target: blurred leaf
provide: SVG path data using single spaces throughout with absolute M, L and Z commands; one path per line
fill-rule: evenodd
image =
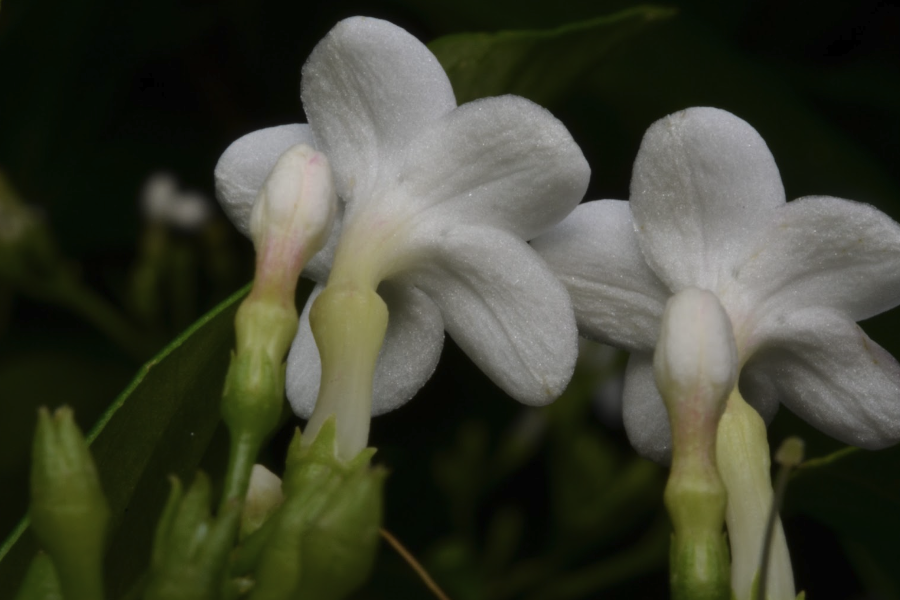
M 435 40 L 428 45 L 447 72 L 453 85 L 457 100 L 460 104 L 479 98 L 509 93 L 523 96 L 543 105 L 550 104 L 568 91 L 569 87 L 599 62 L 621 41 L 646 30 L 652 23 L 671 17 L 676 11 L 666 7 L 640 6 L 611 15 L 563 26 L 552 30 L 520 31 L 506 31 L 490 34 L 482 33 L 449 35 Z
M 895 523 L 900 512 L 900 479 L 895 476 L 900 469 L 900 446 L 878 452 L 870 452 L 848 447 L 823 458 L 806 462 L 796 472 L 787 491 L 786 510 L 801 513 L 816 519 L 830 527 L 838 534 L 858 572 L 874 596 L 887 599 L 900 598 L 900 571 L 896 568 L 900 563 L 900 547 L 897 543 Z
M 106 564 L 109 597 L 120 597 L 146 566 L 154 524 L 168 493 L 167 476 L 174 474 L 183 480 L 190 479 L 207 446 L 219 420 L 219 401 L 233 341 L 233 318 L 240 301 L 247 292 L 245 287 L 202 318 L 141 369 L 131 384 L 115 401 L 88 436 L 113 516 L 113 532 Z M 26 518 L 0 549 L 0 596 L 9 597 L 18 585 L 37 548 Z

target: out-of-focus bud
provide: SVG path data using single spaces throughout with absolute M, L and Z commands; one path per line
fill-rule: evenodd
M 262 525 L 283 502 L 284 498 L 281 479 L 261 464 L 255 464 L 251 472 L 249 486 L 243 509 L 241 523 L 241 539 L 246 537 L 259 529 Z
M 26 205 L 20 198 L 2 172 L 0 172 L 0 279 L 19 285 L 32 285 L 57 276 L 62 272 L 63 262 L 58 252 L 48 228 L 38 212 Z
M 290 447 L 284 485 L 286 500 L 274 518 L 267 542 L 259 558 L 254 596 L 273 600 L 300 597 L 321 600 L 338 600 L 347 596 L 366 581 L 374 564 L 378 542 L 378 530 L 382 521 L 383 487 L 386 473 L 383 469 L 370 467 L 370 461 L 375 449 L 366 449 L 351 461 L 343 462 L 336 457 L 334 420 L 325 423 L 310 446 L 301 445 L 299 430 Z
M 102 598 L 102 562 L 110 511 L 102 491 L 96 469 L 83 436 L 75 423 L 71 409 L 63 407 L 57 410 L 52 417 L 46 409 L 40 409 L 34 445 L 31 484 L 32 497 L 30 511 L 32 529 L 52 559 L 65 597 L 92 600 Z
M 715 294 L 695 288 L 688 288 L 671 297 L 666 307 L 654 356 L 654 372 L 657 385 L 670 412 L 680 409 L 673 404 L 689 403 L 692 410 L 716 413 L 716 421 L 724 409 L 725 401 L 735 384 L 738 372 L 737 350 L 730 320 Z
M 174 227 L 183 231 L 194 231 L 199 229 L 209 222 L 213 215 L 211 203 L 206 197 L 194 192 L 185 192 L 180 189 L 177 181 L 173 175 L 165 172 L 159 172 L 150 176 L 144 185 L 141 195 L 141 209 L 145 218 L 152 224 Z
M 279 158 L 263 185 L 251 212 L 250 231 L 257 253 L 257 272 L 261 266 L 287 271 L 285 277 L 292 276 L 295 281 L 305 262 L 324 246 L 333 224 L 337 203 L 330 167 L 326 156 L 305 145 L 297 145 L 290 148 Z
M 39 552 L 32 561 L 17 595 L 14 600 L 64 600 L 57 575 L 51 559 L 45 552 Z
M 151 567 L 143 598 L 147 600 L 213 600 L 220 597 L 226 574 L 226 565 L 240 517 L 240 503 L 228 503 L 215 519 L 210 514 L 210 483 L 205 474 L 199 472 L 186 494 L 182 492 L 181 483 L 176 479 L 172 479 L 172 490 L 157 527 L 151 559 Z
M 716 440 L 718 424 L 737 379 L 738 367 L 736 345 L 729 317 L 714 293 L 689 287 L 670 298 L 663 316 L 660 335 L 654 356 L 654 371 L 656 383 L 668 411 L 672 434 L 672 466 L 664 497 L 673 526 L 670 562 L 670 586 L 673 600 L 728 600 L 731 596 L 729 555 L 723 531 L 727 498 L 725 488 L 716 466 Z

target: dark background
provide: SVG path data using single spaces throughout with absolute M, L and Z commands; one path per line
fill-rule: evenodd
M 426 42 L 448 33 L 547 28 L 606 14 L 631 5 L 623 2 L 557 1 L 404 0 L 361 2 L 30 0 L 4 0 L 0 9 L 0 167 L 23 200 L 39 211 L 68 267 L 112 304 L 126 307 L 128 282 L 146 229 L 137 202 L 148 175 L 162 169 L 175 173 L 184 186 L 212 197 L 212 170 L 221 152 L 237 137 L 262 127 L 304 120 L 298 94 L 300 67 L 314 44 L 341 18 L 361 14 L 392 20 Z M 644 131 L 655 119 L 689 106 L 706 105 L 727 109 L 756 126 L 776 157 L 789 198 L 822 193 L 867 202 L 900 219 L 900 6 L 886 2 L 675 2 L 679 14 L 620 45 L 550 108 L 569 128 L 594 169 L 588 198 L 627 198 L 631 164 Z M 521 417 L 520 407 L 497 391 L 448 340 L 442 365 L 419 399 L 373 423 L 373 443 L 394 472 L 389 486 L 387 523 L 439 575 L 454 598 L 502 597 L 484 591 L 492 577 L 474 564 L 485 558 L 473 551 L 488 538 L 497 514 L 514 504 L 527 526 L 517 548 L 519 559 L 539 555 L 554 544 L 546 516 L 561 485 L 552 473 L 559 459 L 549 441 L 498 485 L 481 482 L 469 509 L 454 508 L 441 457 L 483 442 L 482 452 L 490 454 L 510 422 Z M 24 512 L 28 446 L 35 405 L 74 404 L 80 423 L 87 429 L 129 381 L 144 357 L 128 356 L 85 320 L 9 281 L 0 280 L 0 538 Z M 897 581 L 878 584 L 850 543 L 821 520 L 798 513 L 785 521 L 800 584 L 814 598 L 898 597 Z M 212 278 L 209 256 L 194 263 L 198 285 L 190 311 L 193 319 L 251 278 L 250 244 L 220 223 L 212 243 L 179 231 L 172 235 L 200 256 L 217 249 L 229 255 L 228 272 Z M 371 597 L 426 597 L 412 575 L 393 557 L 384 557 L 372 585 Z M 660 514 L 657 497 L 635 514 L 633 528 L 570 561 L 580 566 L 640 539 Z M 663 560 L 603 589 L 606 597 L 659 595 L 666 586 Z M 813 457 L 838 447 L 783 413 L 772 429 L 773 443 L 790 432 L 803 432 Z M 871 336 L 897 356 L 899 316 L 894 311 L 864 325 Z M 629 451 L 621 431 L 603 426 L 587 411 L 588 427 L 605 441 L 605 452 L 622 462 Z M 162 327 L 145 329 L 147 346 L 158 348 L 182 328 L 177 316 L 167 315 Z M 899 469 L 882 473 L 895 490 Z M 286 432 L 274 444 L 286 444 Z

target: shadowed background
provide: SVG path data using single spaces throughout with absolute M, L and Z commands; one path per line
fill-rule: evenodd
M 219 214 L 201 231 L 167 231 L 167 277 L 155 289 L 161 306 L 149 317 L 135 306 L 135 275 L 152 241 L 138 205 L 142 187 L 152 173 L 167 170 L 185 187 L 212 198 L 212 170 L 220 154 L 235 138 L 261 127 L 305 121 L 299 99 L 300 67 L 316 42 L 342 17 L 360 14 L 389 19 L 427 42 L 452 33 L 547 29 L 583 22 L 633 6 L 620 1 L 400 0 L 377 2 L 121 2 L 110 0 L 5 0 L 0 8 L 0 168 L 11 190 L 52 235 L 53 264 L 18 264 L 28 275 L 9 275 L 17 250 L 0 237 L 0 539 L 25 512 L 29 445 L 36 406 L 70 404 L 88 430 L 146 360 L 201 315 L 251 279 L 252 248 Z M 498 391 L 448 339 L 439 370 L 413 403 L 373 422 L 372 441 L 390 470 L 386 525 L 418 554 L 454 599 L 656 597 L 665 593 L 666 531 L 659 501 L 664 472 L 633 458 L 614 416 L 594 407 L 599 384 L 613 397 L 621 356 L 606 357 L 600 371 L 584 368 L 568 396 L 548 411 L 526 411 Z M 789 199 L 821 193 L 867 202 L 900 219 L 900 7 L 884 2 L 734 2 L 712 7 L 698 0 L 662 4 L 679 10 L 633 32 L 579 47 L 551 46 L 539 59 L 544 68 L 585 60 L 576 79 L 515 90 L 547 105 L 569 128 L 594 169 L 588 198 L 627 198 L 631 166 L 643 132 L 655 119 L 689 106 L 712 105 L 738 114 L 758 130 L 776 157 Z M 900 507 L 900 454 L 891 450 L 797 487 L 797 505 L 789 497 L 786 527 L 800 586 L 814 598 L 900 598 L 900 574 L 883 566 L 900 563 L 897 549 L 883 541 L 900 533 L 881 518 Z M 85 300 L 73 307 L 34 283 L 42 268 L 62 269 L 125 322 L 104 326 L 85 316 Z M 399 559 L 385 549 L 372 583 L 359 598 L 429 597 Z M 771 431 L 772 444 L 792 433 L 804 435 L 811 458 L 840 448 L 782 410 Z M 894 311 L 863 324 L 870 335 L 897 356 L 900 313 Z M 289 422 L 264 459 L 276 469 L 295 422 Z M 222 432 L 218 432 L 203 464 L 214 472 L 221 467 Z M 124 327 L 128 341 L 109 339 Z

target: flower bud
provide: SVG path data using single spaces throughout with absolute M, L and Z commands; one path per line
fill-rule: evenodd
M 0 171 L 0 279 L 19 284 L 40 282 L 59 276 L 64 265 L 53 241 L 51 233 L 38 212 L 24 203 Z
M 52 561 L 48 555 L 42 552 L 38 552 L 28 569 L 17 594 L 14 600 L 64 600 L 57 575 Z
M 40 542 L 53 560 L 65 597 L 89 599 L 102 598 L 102 562 L 106 535 L 110 519 L 110 511 L 102 491 L 96 469 L 83 436 L 75 423 L 71 409 L 65 407 L 57 410 L 52 417 L 46 409 L 40 409 L 34 444 L 31 483 L 32 498 L 30 512 L 32 527 Z
M 337 202 L 328 161 L 323 155 L 304 145 L 296 145 L 282 154 L 263 185 L 252 210 L 250 228 L 257 254 L 255 275 L 252 290 L 240 307 L 235 318 L 236 348 L 227 376 L 222 405 L 222 416 L 229 430 L 232 446 L 225 487 L 225 500 L 245 498 L 251 469 L 264 438 L 275 428 L 282 409 L 285 385 L 283 360 L 296 333 L 299 322 L 295 302 L 297 280 L 306 261 L 325 244 L 332 225 Z
M 273 519 L 266 542 L 258 561 L 255 594 L 265 598 L 315 598 L 319 600 L 338 600 L 347 596 L 366 581 L 374 564 L 378 542 L 378 530 L 382 521 L 383 487 L 386 471 L 369 465 L 374 449 L 366 449 L 349 462 L 341 461 L 336 455 L 334 418 L 325 421 L 311 446 L 302 445 L 299 431 L 288 452 L 288 463 L 284 481 L 285 501 Z
M 730 319 L 715 294 L 695 288 L 686 288 L 669 299 L 662 319 L 660 335 L 654 356 L 654 372 L 657 385 L 670 412 L 679 408 L 672 403 L 689 402 L 692 410 L 717 412 L 719 416 L 736 381 L 738 372 L 738 356 Z
M 284 498 L 281 479 L 261 464 L 255 464 L 251 472 L 249 486 L 242 513 L 241 532 L 242 539 L 259 529 L 262 525 L 283 502 Z
M 251 213 L 250 231 L 257 253 L 257 271 L 263 265 L 292 273 L 294 280 L 298 277 L 304 263 L 324 246 L 333 224 L 337 203 L 330 167 L 326 156 L 305 145 L 295 145 L 282 154 L 269 174 L 260 191 Z
M 180 189 L 177 181 L 170 173 L 160 172 L 150 176 L 144 186 L 141 197 L 141 207 L 143 215 L 150 223 L 166 226 L 171 226 L 183 231 L 188 232 L 197 230 L 209 222 L 213 214 L 210 202 L 206 197 L 194 192 L 185 192 Z
M 688 287 L 670 298 L 663 316 L 660 335 L 654 356 L 654 374 L 658 388 L 668 411 L 673 443 L 671 470 L 664 497 L 673 528 L 670 555 L 670 577 L 671 595 L 674 600 L 703 599 L 727 600 L 730 596 L 728 551 L 723 532 L 727 495 L 716 465 L 716 444 L 718 424 L 737 379 L 738 367 L 737 351 L 730 319 L 716 296 L 710 292 Z
M 200 471 L 187 493 L 183 493 L 181 484 L 176 478 L 172 478 L 172 490 L 157 527 L 151 558 L 151 565 L 143 598 L 147 600 L 212 600 L 219 598 L 226 572 L 227 559 L 232 547 L 240 516 L 239 503 L 227 503 L 218 516 L 212 518 L 210 510 L 210 483 L 208 477 Z

